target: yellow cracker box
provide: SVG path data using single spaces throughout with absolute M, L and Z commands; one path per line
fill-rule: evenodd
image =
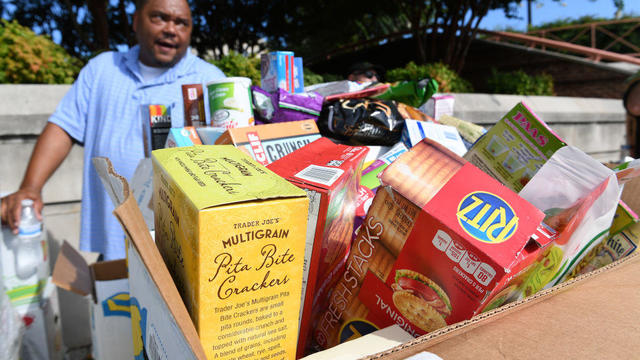
M 156 243 L 192 318 L 208 358 L 295 358 L 308 206 L 308 200 L 304 192 L 256 162 L 241 151 L 230 145 L 214 145 L 165 149 L 153 151 L 154 180 L 154 199 Z

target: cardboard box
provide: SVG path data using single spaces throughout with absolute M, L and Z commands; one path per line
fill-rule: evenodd
M 402 131 L 401 140 L 407 148 L 411 148 L 425 138 L 431 139 L 443 145 L 455 153 L 459 156 L 463 156 L 467 150 L 457 129 L 452 126 L 438 124 L 431 122 L 406 119 L 405 122 L 405 126 Z
M 447 94 L 433 94 L 435 95 L 428 99 L 426 103 L 419 107 L 419 111 L 420 110 L 437 121 L 444 115 L 452 116 L 453 115 L 455 99 L 453 95 Z
M 181 128 L 171 128 L 166 140 L 165 148 L 174 147 L 178 147 L 198 145 L 202 145 L 202 143 L 195 128 L 192 126 L 188 126 Z
M 154 203 L 156 243 L 192 318 L 208 358 L 234 358 L 242 354 L 251 357 L 294 358 L 297 340 L 307 215 L 309 201 L 304 192 L 256 162 L 234 146 L 199 146 L 157 150 L 152 153 L 154 168 Z
M 636 324 L 640 311 L 636 304 L 640 303 L 640 293 L 636 290 L 640 285 L 637 274 L 640 270 L 640 255 L 632 255 L 605 267 L 537 294 L 531 297 L 481 314 L 467 321 L 454 324 L 368 357 L 370 359 L 403 359 L 427 350 L 447 359 L 507 358 L 531 359 L 552 358 L 602 358 L 621 359 L 634 358 L 640 350 L 639 331 Z M 174 347 L 185 351 L 175 357 L 206 359 L 192 323 L 174 284 L 147 230 L 134 198 L 130 194 L 126 180 L 112 176 L 109 182 L 111 191 L 119 194 L 116 198 L 116 215 L 125 230 L 130 247 L 138 253 L 147 275 L 151 280 L 151 288 L 142 288 L 141 292 L 152 292 L 162 307 L 147 307 L 147 327 L 176 331 L 168 338 L 179 340 L 183 344 Z M 575 331 L 579 323 L 589 324 Z M 171 322 L 162 323 L 160 318 Z
M 182 87 L 182 92 L 184 104 L 184 126 L 187 127 L 193 126 L 197 127 L 206 125 L 205 109 L 203 88 L 202 84 L 184 84 Z
M 566 145 L 558 136 L 523 103 L 519 103 L 511 110 L 471 147 L 463 157 L 514 191 L 519 192 L 553 154 L 560 148 Z
M 304 91 L 303 73 L 302 64 L 302 59 L 296 60 L 292 51 L 276 51 L 261 55 L 261 88 L 269 92 L 275 92 L 279 87 L 291 93 Z
M 321 137 L 315 121 L 311 120 L 304 120 L 300 121 L 287 122 L 259 125 L 250 127 L 234 128 L 229 129 L 214 142 L 217 145 L 233 144 L 262 165 L 267 165 Z
M 196 128 L 196 131 L 199 136 L 201 141 L 203 145 L 214 145 L 217 139 L 228 130 L 222 127 L 212 127 L 206 126 L 208 127 L 202 127 Z
M 171 109 L 163 105 L 141 105 L 141 119 L 145 157 L 149 157 L 152 150 L 164 148 L 168 134 L 171 128 Z
M 196 331 L 177 289 L 147 228 L 145 222 L 127 181 L 115 172 L 109 160 L 101 157 L 92 159 L 96 167 L 107 192 L 114 203 L 114 214 L 125 230 L 130 291 L 131 329 L 134 358 L 169 359 L 194 359 L 205 360 L 206 356 Z
M 545 215 L 495 180 L 435 142 L 425 139 L 386 168 L 381 177 L 384 187 L 379 188 L 362 226 L 355 239 L 341 280 L 334 288 L 329 298 L 329 305 L 315 329 L 314 338 L 319 346 L 327 347 L 396 323 L 413 335 L 419 335 L 471 317 L 487 308 L 501 304 L 515 294 L 530 264 L 535 262 L 551 238 L 537 229 Z
M 53 283 L 62 288 L 90 298 L 90 318 L 92 345 L 92 354 L 95 359 L 128 359 L 133 358 L 133 351 L 131 329 L 131 319 L 129 285 L 126 260 L 118 260 L 98 262 L 88 265 L 82 256 L 66 240 L 62 246 L 55 265 L 53 275 Z
M 444 328 L 383 352 L 370 356 L 365 359 L 378 359 L 399 360 L 424 351 L 433 353 L 444 359 L 539 359 L 543 358 L 556 359 L 627 359 L 636 358 L 640 347 L 637 320 L 640 316 L 640 294 L 637 290 L 640 284 L 637 274 L 640 270 L 640 256 L 632 255 L 613 264 L 564 283 L 525 299 L 482 314 L 470 320 Z
M 361 167 L 368 150 L 365 146 L 355 147 L 335 144 L 327 138 L 321 138 L 267 166 L 272 170 L 306 192 L 310 202 L 306 240 L 302 298 L 303 304 L 300 316 L 300 332 L 298 344 L 298 356 L 303 355 L 311 329 L 314 316 L 319 313 L 324 295 L 337 280 L 338 273 L 332 272 L 335 268 L 340 268 L 348 255 L 355 216 L 355 206 L 360 178 Z

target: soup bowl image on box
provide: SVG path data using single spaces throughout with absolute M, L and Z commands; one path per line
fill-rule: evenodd
M 245 356 L 249 358 L 295 359 L 307 220 L 309 201 L 304 191 L 291 184 L 231 145 L 203 145 L 159 150 L 153 152 L 155 229 L 156 243 L 190 314 L 209 359 L 224 359 Z

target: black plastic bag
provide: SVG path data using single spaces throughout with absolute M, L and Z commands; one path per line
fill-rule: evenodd
M 396 102 L 391 100 L 349 99 L 344 99 L 325 104 L 318 120 L 318 126 L 323 136 L 331 137 L 353 145 L 379 145 L 392 146 L 400 140 L 402 130 L 404 126 L 404 120 L 398 110 Z

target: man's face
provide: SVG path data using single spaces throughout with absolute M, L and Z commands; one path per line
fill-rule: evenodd
M 153 67 L 170 67 L 177 63 L 185 54 L 190 42 L 192 26 L 190 9 L 185 0 L 150 0 L 134 14 L 133 26 L 140 49 L 139 59 L 143 64 Z

